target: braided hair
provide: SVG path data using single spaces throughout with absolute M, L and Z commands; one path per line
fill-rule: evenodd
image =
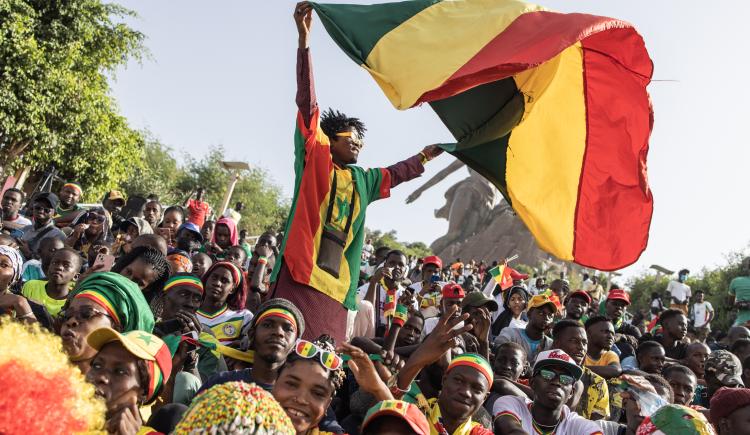
M 145 263 L 153 267 L 157 279 L 142 291 L 150 303 L 156 294 L 163 288 L 164 283 L 169 276 L 169 265 L 163 253 L 149 246 L 140 246 L 133 249 L 131 252 L 120 257 L 111 269 L 112 272 L 120 273 L 129 265 L 135 261 L 140 259 Z

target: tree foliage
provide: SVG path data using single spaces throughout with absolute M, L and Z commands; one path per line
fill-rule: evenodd
M 712 330 L 727 330 L 733 323 L 736 317 L 736 313 L 728 302 L 729 292 L 729 285 L 732 279 L 743 274 L 741 270 L 741 264 L 743 256 L 741 253 L 732 253 L 726 257 L 726 264 L 715 268 L 705 268 L 697 273 L 693 272 L 686 282 L 691 288 L 693 295 L 698 290 L 702 290 L 705 295 L 705 299 L 711 303 L 715 310 L 716 316 L 712 323 Z M 666 307 L 670 304 L 670 299 L 666 289 L 671 277 L 662 275 L 657 277 L 654 273 L 644 273 L 628 281 L 631 289 L 631 311 L 638 310 L 645 314 L 649 310 L 652 292 L 659 293 Z
M 386 246 L 392 249 L 397 249 L 402 251 L 408 256 L 414 256 L 418 258 L 422 258 L 426 256 L 432 255 L 432 253 L 428 246 L 422 242 L 403 242 L 398 240 L 396 231 L 392 230 L 384 233 L 378 230 L 372 230 L 366 229 L 366 238 L 372 239 L 373 247 L 378 248 L 382 246 Z
M 182 204 L 187 197 L 199 187 L 204 187 L 206 198 L 216 214 L 221 214 L 224 210 L 219 210 L 232 174 L 221 167 L 221 162 L 226 160 L 223 147 L 213 147 L 201 158 L 185 156 L 183 165 L 179 165 L 171 149 L 163 145 L 157 140 L 150 138 L 145 145 L 146 163 L 136 171 L 121 185 L 128 195 L 143 195 L 156 194 L 164 205 Z M 240 178 L 235 187 L 230 203 L 231 208 L 238 201 L 245 203 L 239 228 L 247 229 L 250 235 L 258 235 L 265 231 L 281 231 L 289 211 L 289 202 L 283 195 L 281 188 L 272 181 L 269 174 L 262 168 L 253 167 L 249 170 L 239 172 Z
M 142 35 L 121 22 L 133 12 L 118 5 L 97 0 L 58 1 L 38 0 L 2 0 L 0 4 L 0 166 L 6 171 L 28 166 L 37 171 L 54 164 L 65 178 L 76 179 L 86 187 L 92 197 L 115 186 L 143 161 L 143 136 L 130 128 L 126 119 L 119 114 L 108 84 L 108 78 L 130 59 L 140 60 L 144 52 Z

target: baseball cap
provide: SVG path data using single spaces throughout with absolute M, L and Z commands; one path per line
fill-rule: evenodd
M 483 293 L 478 291 L 474 291 L 469 293 L 462 301 L 462 309 L 466 309 L 468 307 L 479 307 L 486 306 L 492 312 L 497 311 L 499 307 L 497 302 L 493 299 L 487 296 Z
M 705 363 L 705 371 L 713 373 L 720 382 L 726 386 L 734 386 L 739 385 L 745 387 L 742 378 L 742 367 L 738 358 L 733 354 L 726 350 L 716 350 L 709 355 Z
M 147 402 L 155 399 L 161 387 L 167 382 L 172 370 L 172 355 L 166 343 L 158 337 L 145 331 L 135 330 L 121 334 L 113 329 L 104 327 L 98 329 L 88 334 L 87 343 L 93 348 L 99 351 L 107 344 L 115 341 L 120 342 L 125 349 L 133 355 L 152 364 L 147 364 L 151 379 L 148 388 Z
M 622 300 L 629 304 L 631 303 L 629 293 L 624 290 L 620 289 L 614 289 L 610 290 L 607 296 L 607 300 L 618 300 L 616 299 Z
M 198 238 L 201 243 L 205 240 L 204 239 L 199 227 L 194 223 L 189 221 L 184 223 L 178 228 L 177 233 L 184 229 L 188 231 L 193 232 Z
M 34 201 L 44 201 L 48 203 L 52 209 L 57 207 L 59 203 L 59 199 L 56 194 L 49 192 L 40 192 L 34 197 Z
M 464 298 L 465 294 L 464 289 L 458 284 L 454 282 L 450 282 L 443 286 L 442 291 L 442 298 Z
M 442 269 L 443 266 L 442 261 L 439 256 L 426 256 L 428 257 L 424 257 L 423 262 L 424 265 L 431 264 L 436 265 L 438 268 Z
M 124 196 L 120 191 L 114 190 L 106 193 L 103 199 L 105 200 L 116 201 L 121 201 L 124 206 L 126 202 L 126 200 Z
M 362 424 L 362 431 L 376 419 L 383 416 L 392 416 L 404 420 L 417 435 L 430 435 L 430 426 L 424 414 L 413 404 L 398 400 L 384 400 L 369 409 Z
M 575 290 L 577 291 L 571 293 L 567 298 L 571 298 L 575 296 L 578 296 L 584 299 L 590 304 L 592 301 L 591 296 L 586 292 L 582 290 Z
M 537 308 L 541 307 L 545 305 L 551 305 L 554 311 L 557 311 L 558 308 L 556 303 L 552 300 L 548 294 L 541 294 L 532 297 L 529 301 L 527 306 L 529 310 L 533 308 Z
M 540 369 L 547 367 L 555 367 L 563 369 L 569 372 L 577 381 L 581 377 L 583 372 L 582 370 L 567 353 L 560 349 L 551 349 L 553 350 L 544 351 L 539 353 L 534 364 L 533 369 L 535 373 Z

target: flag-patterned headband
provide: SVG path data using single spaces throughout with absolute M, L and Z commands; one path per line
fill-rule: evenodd
M 447 369 L 446 373 L 459 366 L 466 366 L 474 368 L 480 372 L 487 379 L 490 389 L 493 383 L 494 375 L 491 367 L 487 360 L 478 354 L 467 353 L 458 356 L 453 359 Z
M 76 183 L 74 183 L 70 182 L 63 185 L 63 188 L 67 187 L 71 188 L 75 190 L 80 194 L 83 194 L 81 186 Z
M 166 292 L 175 287 L 179 286 L 190 287 L 198 289 L 202 295 L 204 292 L 204 287 L 202 281 L 198 277 L 190 275 L 179 275 L 171 277 L 167 280 L 162 291 Z
M 231 273 L 233 278 L 235 287 L 239 287 L 241 283 L 242 273 L 240 269 L 234 264 L 230 262 L 226 261 L 219 261 L 221 262 L 214 263 L 209 269 L 204 276 L 204 277 L 208 278 L 213 271 L 219 267 L 224 267 L 228 269 Z
M 298 329 L 297 324 L 294 315 L 286 309 L 275 307 L 277 308 L 271 308 L 267 310 L 262 312 L 258 317 L 255 323 L 257 325 L 266 318 L 271 317 L 279 317 L 284 319 L 290 322 L 293 326 L 295 333 Z
M 121 325 L 121 321 L 114 307 L 110 301 L 101 293 L 94 290 L 85 290 L 75 295 L 74 299 L 81 298 L 88 299 L 94 302 L 98 305 L 105 309 L 107 313 L 114 321 L 116 325 Z

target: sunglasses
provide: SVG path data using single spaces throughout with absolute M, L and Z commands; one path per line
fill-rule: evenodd
M 347 132 L 342 132 L 336 133 L 337 138 L 338 137 L 349 137 L 352 141 L 354 143 L 358 145 L 363 145 L 363 141 L 355 132 L 351 131 L 345 131 Z
M 544 369 L 540 369 L 537 373 L 541 375 L 543 379 L 547 381 L 551 381 L 557 376 L 561 385 L 565 386 L 572 385 L 575 381 L 575 377 L 565 374 L 559 374 L 551 370 Z
M 89 307 L 85 307 L 79 310 L 74 310 L 68 309 L 60 312 L 60 316 L 63 322 L 66 322 L 75 317 L 79 322 L 87 321 L 99 316 L 104 316 L 111 319 L 111 317 L 106 313 Z
M 54 209 L 50 208 L 40 205 L 34 205 L 33 207 L 33 211 L 38 211 L 47 213 L 51 213 L 53 210 Z
M 88 213 L 85 219 L 86 222 L 89 222 L 94 221 L 98 223 L 104 223 L 106 219 L 105 217 L 97 213 Z
M 329 370 L 338 370 L 343 364 L 343 359 L 335 353 L 322 349 L 312 342 L 305 340 L 298 340 L 295 349 L 295 353 L 301 357 L 307 359 L 313 358 L 317 355 L 319 355 L 320 363 Z

